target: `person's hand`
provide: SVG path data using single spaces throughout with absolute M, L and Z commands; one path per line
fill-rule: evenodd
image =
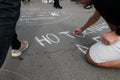
M 76 28 L 74 31 L 75 34 L 78 35 L 81 33 L 82 33 L 82 29 L 80 28 Z
M 100 40 L 106 45 L 110 45 L 119 41 L 120 41 L 120 36 L 119 36 L 113 31 L 106 33 L 101 36 Z

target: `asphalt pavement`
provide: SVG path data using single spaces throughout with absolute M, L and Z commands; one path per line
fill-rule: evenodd
M 53 3 L 42 3 L 41 0 L 34 0 L 32 5 L 22 5 L 21 8 L 21 14 L 18 22 L 16 26 L 16 30 L 18 34 L 18 38 L 22 41 L 22 40 L 26 40 L 29 41 L 30 46 L 27 50 L 23 52 L 23 54 L 20 59 L 15 59 L 11 58 L 10 48 L 8 55 L 4 64 L 1 70 L 0 71 L 0 80 L 119 80 L 120 78 L 120 70 L 118 69 L 109 69 L 101 68 L 93 66 L 86 62 L 85 55 L 85 53 L 88 48 L 99 40 L 99 36 L 105 32 L 109 31 L 108 25 L 106 23 L 103 18 L 100 18 L 100 20 L 89 28 L 82 33 L 84 34 L 79 35 L 75 35 L 73 34 L 73 30 L 78 27 L 82 27 L 88 19 L 93 13 L 95 9 L 94 10 L 94 6 L 90 9 L 84 9 L 82 4 L 74 2 L 72 2 L 69 0 L 60 0 L 60 3 L 63 8 L 64 9 L 57 9 L 53 8 Z

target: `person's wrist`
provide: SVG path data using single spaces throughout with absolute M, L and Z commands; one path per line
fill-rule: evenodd
M 83 33 L 84 29 L 85 28 L 80 28 Z

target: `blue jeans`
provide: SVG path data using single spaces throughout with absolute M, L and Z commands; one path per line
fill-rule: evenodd
M 20 0 L 0 0 L 0 68 L 4 62 L 5 59 L 7 55 L 8 50 L 11 44 L 14 37 L 14 34 L 16 34 L 15 29 L 18 18 L 19 20 L 20 10 Z

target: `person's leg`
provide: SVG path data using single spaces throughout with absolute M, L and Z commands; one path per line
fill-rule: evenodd
M 1 2 L 0 0 L 0 5 L 2 5 L 0 9 L 0 68 L 2 66 L 6 57 L 9 47 L 11 43 L 15 28 L 15 25 L 14 25 L 16 22 L 16 17 L 18 16 L 20 7 L 19 5 L 20 1 L 11 2 L 10 0 L 6 1 L 8 0 L 2 0 Z
M 89 54 L 89 49 L 86 54 L 86 60 L 91 64 L 95 66 L 106 68 L 120 68 L 120 60 L 116 60 L 107 62 L 100 63 L 96 63 L 92 60 L 90 55 Z
M 27 41 L 19 41 L 16 31 L 15 29 L 14 32 L 12 39 L 11 46 L 12 47 L 11 54 L 13 58 L 17 58 L 20 57 L 23 51 L 28 48 L 28 44 L 29 45 Z M 19 20 L 18 19 L 20 15 L 20 13 L 18 17 L 15 18 L 17 19 L 15 20 Z M 14 25 L 16 26 L 16 24 L 18 22 L 16 21 L 16 23 Z
M 11 46 L 12 48 L 11 52 L 11 56 L 14 58 L 17 58 L 21 56 L 23 51 L 28 48 L 28 44 L 29 45 L 27 41 L 19 41 L 16 31 L 17 30 L 14 30 L 14 34 L 13 34 Z M 19 17 L 16 17 L 16 20 L 18 20 Z M 15 24 L 14 23 L 15 27 L 17 22 Z
M 25 0 L 20 0 L 23 2 L 25 2 Z
M 12 39 L 12 44 L 11 45 L 12 49 L 16 50 L 20 48 L 21 44 L 22 43 L 18 40 L 17 33 L 15 31 Z
M 18 39 L 17 33 L 16 32 L 16 28 L 15 28 L 13 34 L 11 45 L 12 49 L 19 49 L 21 45 L 21 43 Z M 19 12 L 15 18 L 15 21 L 14 26 L 16 26 L 18 20 L 20 16 L 20 5 L 19 3 L 19 8 L 18 12 Z M 22 0 L 24 1 L 26 0 Z
M 29 44 L 28 43 L 27 41 L 21 41 L 21 43 L 18 39 L 17 34 L 18 33 L 14 32 L 14 35 L 13 35 L 11 47 L 12 47 L 11 54 L 12 57 L 15 58 L 19 58 L 22 54 L 23 51 L 27 49 Z
M 5 24 L 7 23 L 3 24 L 4 22 L 2 21 L 6 19 L 1 20 L 3 18 L 0 17 L 0 66 L 1 68 L 3 64 L 5 59 L 10 45 L 12 40 L 13 32 L 14 26 L 13 28 L 12 24 Z
M 58 7 L 58 9 L 62 9 L 62 8 L 59 3 L 59 0 L 54 0 L 53 8 L 54 6 L 57 10 Z
M 88 49 L 85 56 L 87 61 L 87 62 L 91 64 L 96 66 L 96 64 L 91 58 L 89 54 L 89 50 Z

